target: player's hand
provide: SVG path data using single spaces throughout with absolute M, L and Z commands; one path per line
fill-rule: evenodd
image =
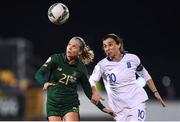
M 155 92 L 154 95 L 155 96 L 157 100 L 159 100 L 162 106 L 165 107 L 166 107 L 166 105 L 164 101 L 162 99 L 159 93 L 157 92 Z
M 43 90 L 46 90 L 48 87 L 56 85 L 57 84 L 49 83 L 51 82 L 46 82 L 45 84 L 44 82 Z
M 91 100 L 92 103 L 96 105 L 98 104 L 100 100 L 104 100 L 105 99 L 101 97 L 98 92 L 94 92 L 92 95 Z
M 114 117 L 117 115 L 111 110 L 107 108 L 103 108 L 102 112 L 103 110 L 103 112 L 108 114 Z

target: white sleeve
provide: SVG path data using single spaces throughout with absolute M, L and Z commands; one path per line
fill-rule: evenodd
M 96 86 L 96 82 L 98 82 L 100 80 L 101 76 L 102 75 L 100 66 L 97 64 L 94 68 L 93 72 L 90 77 L 89 80 L 89 81 L 91 85 L 92 86 Z
M 139 75 L 143 78 L 144 78 L 145 81 L 149 80 L 150 78 L 151 80 L 151 76 L 150 75 L 143 65 L 142 65 L 140 60 L 138 56 L 136 56 L 137 68 L 136 70 L 138 75 Z
M 143 69 L 141 71 L 137 71 L 137 74 L 141 76 L 141 77 L 145 79 L 146 82 L 148 80 L 151 79 L 151 77 L 147 70 L 146 70 L 144 66 Z

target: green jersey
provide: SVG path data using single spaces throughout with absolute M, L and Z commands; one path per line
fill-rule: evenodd
M 89 99 L 91 99 L 92 93 L 91 87 L 89 82 L 88 79 L 88 75 L 87 70 L 84 64 L 78 59 L 77 58 L 74 64 L 68 64 L 68 63 L 63 52 L 62 54 L 55 54 L 50 57 L 49 58 L 46 62 L 36 73 L 35 77 L 37 81 L 39 81 L 40 84 L 44 84 L 46 82 L 51 82 L 55 84 L 55 86 L 52 86 L 47 89 L 47 112 L 49 111 L 67 109 L 70 107 L 76 106 L 76 108 L 80 104 L 77 92 L 77 87 L 79 83 L 80 83 L 86 95 Z M 102 110 L 104 107 L 100 102 L 97 106 Z

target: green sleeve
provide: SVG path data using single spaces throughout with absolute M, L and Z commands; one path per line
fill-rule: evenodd
M 39 68 L 35 74 L 35 78 L 40 84 L 44 84 L 46 81 L 47 83 L 50 77 L 51 71 L 51 68 L 52 70 L 55 64 L 54 55 L 50 57 L 49 57 L 47 61 Z
M 39 68 L 35 75 L 35 79 L 41 84 L 43 84 L 48 81 L 49 78 L 47 77 L 50 77 L 50 72 L 47 68 L 47 67 L 42 66 L 41 68 L 40 66 L 40 70 Z
M 85 94 L 89 99 L 90 100 L 91 100 L 92 94 L 92 89 L 89 82 L 88 81 L 87 75 L 85 74 L 84 74 L 81 79 L 81 82 L 80 82 L 83 89 L 85 93 Z M 96 106 L 101 110 L 104 108 L 105 108 L 100 101 Z

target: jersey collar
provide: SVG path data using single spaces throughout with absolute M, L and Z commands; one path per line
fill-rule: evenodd
M 113 61 L 110 57 L 107 57 L 105 58 L 109 61 Z M 126 53 L 124 52 L 121 53 L 122 59 Z

